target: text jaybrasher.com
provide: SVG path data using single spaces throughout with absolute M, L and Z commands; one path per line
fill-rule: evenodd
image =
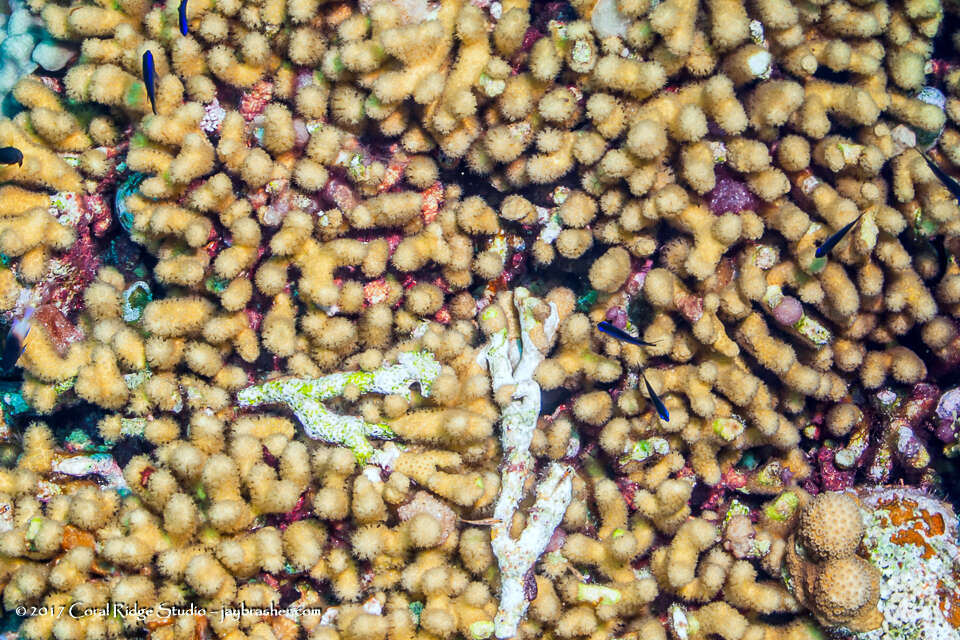
M 75 602 L 68 606 L 49 606 L 17 607 L 16 613 L 21 616 L 51 615 L 59 618 L 65 615 L 75 618 L 90 616 L 117 616 L 122 617 L 133 616 L 144 621 L 155 615 L 162 618 L 186 615 L 199 616 L 208 616 L 208 609 L 190 604 L 189 608 L 161 603 L 156 607 L 140 607 L 135 604 L 113 603 L 106 607 L 90 607 Z M 280 616 L 323 615 L 325 608 L 296 608 L 292 607 L 278 608 L 271 606 L 267 608 L 249 608 L 242 604 L 238 607 L 210 609 L 209 614 L 219 614 L 221 622 L 229 618 L 237 620 L 242 616 L 248 615 L 257 616 Z

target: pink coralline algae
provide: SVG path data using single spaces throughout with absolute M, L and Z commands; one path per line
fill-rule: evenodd
M 84 210 L 89 213 L 89 225 L 95 237 L 102 237 L 108 230 L 112 221 L 112 213 L 108 204 L 101 193 L 84 196 L 83 201 Z
M 934 424 L 934 432 L 937 438 L 945 443 L 951 443 L 955 441 L 957 437 L 957 422 L 960 417 L 960 388 L 954 388 L 943 393 L 936 408 L 936 415 L 937 419 Z
M 70 316 L 79 310 L 83 301 L 83 291 L 94 279 L 96 272 L 100 265 L 97 247 L 89 233 L 89 227 L 84 226 L 77 239 L 68 251 L 63 254 L 47 275 L 35 288 L 38 300 L 55 305 L 60 312 Z
M 877 482 L 884 482 L 888 480 L 895 460 L 903 464 L 907 472 L 918 473 L 925 477 L 930 476 L 933 471 L 929 468 L 930 456 L 923 442 L 918 438 L 917 433 L 920 427 L 932 414 L 936 406 L 939 395 L 938 387 L 930 384 L 921 383 L 914 386 L 908 395 L 902 399 L 891 392 L 881 392 L 877 394 L 881 419 L 881 433 L 876 443 L 873 459 L 867 470 L 867 478 Z
M 70 344 L 83 340 L 84 335 L 54 304 L 43 304 L 38 307 L 34 316 L 34 320 L 43 325 L 51 339 L 54 347 L 62 357 L 68 353 Z
M 377 188 L 377 193 L 382 193 L 388 191 L 397 185 L 403 177 L 404 170 L 409 163 L 409 157 L 399 149 L 399 145 L 394 144 L 389 147 L 389 158 L 387 158 L 385 174 Z
M 805 483 L 804 488 L 815 494 L 818 490 L 833 491 L 842 491 L 854 485 L 856 471 L 840 469 L 835 465 L 835 451 L 825 446 L 817 450 L 813 460 L 817 473 Z
M 267 81 L 260 81 L 248 91 L 244 93 L 240 101 L 239 111 L 248 122 L 253 120 L 254 118 L 262 113 L 267 103 L 270 102 L 273 92 L 273 84 Z
M 705 197 L 712 213 L 719 215 L 726 213 L 739 213 L 746 210 L 757 211 L 760 202 L 743 181 L 734 176 L 731 172 L 721 166 L 715 167 L 716 183 L 714 189 L 707 193 Z
M 326 184 L 323 190 L 324 197 L 342 210 L 349 211 L 355 208 L 359 205 L 359 200 L 354 191 L 344 179 L 332 176 Z
M 627 321 L 627 312 L 621 307 L 611 307 L 606 314 L 606 320 L 618 328 L 623 329 L 626 327 Z
M 439 210 L 443 203 L 443 187 L 441 182 L 436 182 L 423 192 L 423 204 L 421 208 L 423 219 L 426 224 L 430 224 L 435 220 Z

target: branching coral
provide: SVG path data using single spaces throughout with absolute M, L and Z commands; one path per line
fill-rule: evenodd
M 30 0 L 33 19 L 81 54 L 59 75 L 39 70 L 10 83 L 21 113 L 0 121 L 0 149 L 17 148 L 24 161 L 0 164 L 0 310 L 8 323 L 34 312 L 22 355 L 23 385 L 0 394 L 10 428 L 47 413 L 2 450 L 21 457 L 0 475 L 0 577 L 5 606 L 203 604 L 207 616 L 33 617 L 20 629 L 24 638 L 70 640 L 134 636 L 336 640 L 534 638 L 812 638 L 821 624 L 877 639 L 905 614 L 886 596 L 916 587 L 876 560 L 902 559 L 869 533 L 892 534 L 908 503 L 860 497 L 880 513 L 864 537 L 854 499 L 832 494 L 866 480 L 936 485 L 944 451 L 929 445 L 928 431 L 956 451 L 956 400 L 929 381 L 954 375 L 960 360 L 960 209 L 949 181 L 960 168 L 960 78 L 955 59 L 941 60 L 952 19 L 938 1 L 612 0 L 558 2 L 235 0 L 152 3 Z M 294 603 L 322 614 L 211 616 L 209 611 Z M 140 60 L 147 50 L 156 62 L 155 115 Z M 620 341 L 595 329 L 606 320 L 636 339 Z M 925 633 L 955 631 L 960 617 L 952 614 Z M 817 252 L 827 238 L 853 224 L 832 250 Z M 19 31 L 28 14 L 18 9 L 6 26 Z M 657 415 L 653 395 L 669 409 L 669 421 Z M 934 174 L 921 151 L 947 173 Z

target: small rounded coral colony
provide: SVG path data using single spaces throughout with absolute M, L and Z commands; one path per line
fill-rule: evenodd
M 952 640 L 960 638 L 960 545 L 954 508 L 960 489 L 960 3 L 947 0 L 12 0 L 0 15 L 0 583 L 4 640 Z

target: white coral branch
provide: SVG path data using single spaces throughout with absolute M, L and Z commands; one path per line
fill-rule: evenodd
M 501 437 L 504 459 L 502 464 L 500 492 L 494 510 L 494 525 L 491 530 L 491 544 L 500 569 L 501 583 L 500 605 L 495 620 L 495 633 L 498 638 L 513 638 L 529 604 L 524 588 L 527 576 L 545 549 L 572 498 L 572 467 L 552 462 L 536 491 L 536 499 L 528 514 L 526 527 L 518 539 L 511 539 L 509 530 L 523 495 L 523 488 L 534 467 L 534 460 L 529 450 L 540 412 L 541 400 L 540 388 L 533 378 L 533 374 L 546 355 L 535 343 L 531 333 L 539 325 L 542 329 L 547 345 L 552 343 L 559 321 L 556 304 L 550 303 L 550 314 L 542 324 L 535 317 L 534 310 L 540 303 L 522 287 L 513 291 L 513 300 L 518 312 L 521 334 L 519 342 L 509 339 L 506 327 L 493 334 L 480 356 L 490 372 L 494 392 L 508 385 L 514 386 L 513 399 L 503 410 L 501 417 Z
M 311 438 L 350 447 L 360 462 L 378 462 L 372 458 L 376 452 L 368 438 L 389 439 L 395 436 L 389 425 L 368 423 L 358 417 L 338 415 L 326 408 L 322 401 L 341 395 L 347 385 L 355 385 L 361 393 L 397 394 L 409 398 L 411 384 L 419 383 L 423 397 L 429 396 L 432 384 L 440 374 L 441 367 L 430 352 L 420 351 L 399 354 L 397 364 L 378 368 L 370 372 L 360 371 L 332 374 L 315 379 L 282 378 L 246 388 L 237 393 L 238 406 L 246 407 L 279 403 L 286 404 L 301 422 L 307 435 Z

